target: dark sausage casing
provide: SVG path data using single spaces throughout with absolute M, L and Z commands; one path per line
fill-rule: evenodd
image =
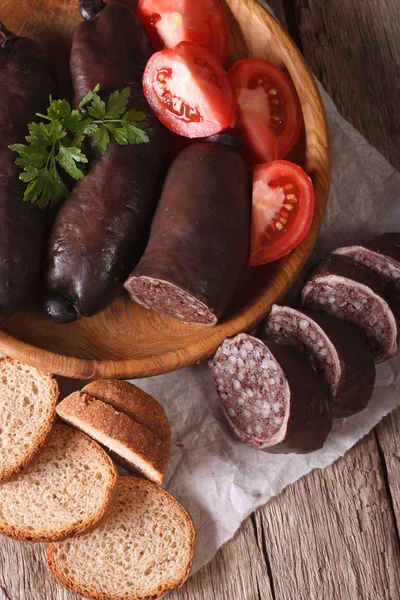
M 399 330 L 397 321 L 400 309 L 397 292 L 393 286 L 377 273 L 361 264 L 355 262 L 348 257 L 337 254 L 331 254 L 318 265 L 303 289 L 301 296 L 304 307 L 314 311 L 320 311 L 333 315 L 358 327 L 364 336 L 376 363 L 382 362 L 398 353 Z
M 201 142 L 192 144 L 176 158 L 169 171 L 151 228 L 150 239 L 143 257 L 125 284 L 133 300 L 150 309 L 186 323 L 212 326 L 224 313 L 231 301 L 247 263 L 250 231 L 250 191 L 248 175 L 243 159 L 232 149 L 220 144 Z
M 337 249 L 334 253 L 349 258 L 355 262 L 363 265 L 385 279 L 394 286 L 400 292 L 400 233 L 392 232 L 378 236 L 368 243 L 362 245 L 342 247 Z
M 52 319 L 61 323 L 96 314 L 111 304 L 121 290 L 123 282 L 137 262 L 144 248 L 150 220 L 157 200 L 161 178 L 168 153 L 168 134 L 149 108 L 142 91 L 142 74 L 151 50 L 142 27 L 133 13 L 117 3 L 109 2 L 95 17 L 85 4 L 83 14 L 94 19 L 80 23 L 74 35 L 71 58 L 71 67 L 76 106 L 86 92 L 100 83 L 101 95 L 107 98 L 114 91 L 129 87 L 132 91 L 129 107 L 146 113 L 152 131 L 149 144 L 121 146 L 112 140 L 105 154 L 94 160 L 86 177 L 78 182 L 70 196 L 61 207 L 54 223 L 47 256 L 46 289 L 43 310 Z
M 231 427 L 237 437 L 253 448 L 274 453 L 308 453 L 321 449 L 332 427 L 332 418 L 327 391 L 320 377 L 314 372 L 306 361 L 289 348 L 275 344 L 268 344 L 247 334 L 239 334 L 234 338 L 225 340 L 216 353 L 210 365 L 214 383 L 220 399 L 222 408 Z
M 32 40 L 23 37 L 19 38 L 9 32 L 0 23 L 0 220 L 1 224 L 0 237 L 0 319 L 7 319 L 23 304 L 31 287 L 36 280 L 42 255 L 47 212 L 23 201 L 25 185 L 19 178 L 20 168 L 14 164 L 18 156 L 7 147 L 12 144 L 25 142 L 28 123 L 36 119 L 36 112 L 43 112 L 47 107 L 49 94 L 55 93 L 55 77 L 52 64 L 47 56 L 38 44 Z
M 367 405 L 372 395 L 375 379 L 375 368 L 372 356 L 361 333 L 353 326 L 328 314 L 297 310 L 289 307 L 273 305 L 268 316 L 259 329 L 259 336 L 264 340 L 290 347 L 306 359 L 314 370 L 321 374 L 329 391 L 333 417 L 347 417 L 364 409 Z

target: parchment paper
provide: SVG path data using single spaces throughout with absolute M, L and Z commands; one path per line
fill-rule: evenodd
M 249 448 L 235 439 L 225 421 L 212 385 L 207 365 L 202 364 L 173 373 L 134 382 L 162 402 L 172 425 L 173 435 L 172 456 L 164 487 L 179 499 L 193 517 L 198 532 L 193 572 L 209 561 L 220 546 L 234 535 L 242 520 L 288 485 L 315 468 L 325 467 L 341 456 L 400 403 L 400 359 L 397 357 L 377 367 L 377 380 L 373 397 L 367 409 L 358 415 L 335 423 L 324 449 L 309 455 L 271 455 Z M 340 116 L 328 95 L 321 89 L 328 116 L 333 152 L 332 187 L 327 211 L 321 234 L 312 256 L 313 261 L 340 245 L 357 243 L 367 236 L 387 231 L 400 231 L 400 174 L 348 123 Z

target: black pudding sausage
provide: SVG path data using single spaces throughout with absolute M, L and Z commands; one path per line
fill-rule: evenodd
M 367 244 L 352 246 L 342 247 L 335 250 L 334 254 L 345 256 L 358 263 L 363 265 L 392 284 L 400 292 L 400 233 L 392 232 L 383 234 L 375 238 Z
M 322 448 L 331 429 L 332 419 L 327 390 L 322 380 L 303 358 L 295 353 L 292 349 L 278 344 L 266 343 L 247 334 L 240 334 L 231 339 L 226 339 L 217 351 L 210 367 L 214 384 L 220 400 L 222 409 L 230 426 L 237 437 L 251 447 L 273 453 L 309 453 Z
M 125 287 L 133 300 L 152 310 L 189 324 L 214 325 L 225 312 L 234 295 L 247 264 L 249 248 L 251 200 L 250 182 L 246 168 L 240 155 L 223 141 L 203 142 L 193 144 L 178 155 L 169 171 L 151 228 L 150 238 L 144 255 L 126 282 Z
M 142 76 L 151 48 L 141 25 L 131 10 L 115 2 L 103 3 L 96 0 L 81 2 L 81 14 L 88 19 L 78 26 L 73 39 L 71 65 L 76 107 L 84 95 L 97 84 L 100 84 L 100 93 L 105 99 L 114 91 L 129 87 L 132 91 L 129 107 L 146 113 L 152 131 L 149 144 L 122 146 L 112 141 L 103 157 L 97 154 L 86 177 L 78 182 L 72 193 L 59 210 L 53 226 L 46 259 L 45 280 L 46 291 L 42 303 L 42 311 L 55 322 L 65 323 L 96 314 L 110 305 L 120 292 L 123 283 L 138 261 L 144 249 L 152 215 L 159 194 L 161 181 L 168 158 L 168 133 L 150 110 L 142 92 Z
M 15 165 L 17 155 L 7 147 L 15 143 L 25 143 L 24 136 L 28 133 L 27 125 L 36 118 L 34 113 L 46 110 L 49 95 L 55 92 L 55 76 L 52 64 L 42 48 L 31 39 L 15 36 L 0 23 L 0 224 L 0 320 L 7 319 L 23 304 L 37 276 L 43 251 L 44 237 L 47 215 L 45 211 L 23 201 L 25 185 L 19 178 L 20 168 Z
M 373 356 L 376 363 L 382 362 L 397 354 L 399 347 L 399 329 L 398 325 L 400 306 L 395 288 L 382 277 L 361 263 L 357 263 L 347 256 L 333 253 L 323 260 L 315 269 L 302 291 L 301 298 L 304 307 L 313 311 L 323 312 L 337 317 L 357 327 L 362 333 Z
M 355 414 L 366 407 L 372 396 L 375 380 L 375 368 L 373 358 L 360 332 L 353 326 L 328 314 L 299 310 L 289 307 L 273 305 L 268 316 L 259 329 L 259 337 L 267 342 L 290 347 L 306 359 L 312 368 L 323 377 L 329 393 L 333 417 L 342 418 Z

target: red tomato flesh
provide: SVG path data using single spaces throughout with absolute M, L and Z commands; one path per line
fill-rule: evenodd
M 312 183 L 309 177 L 299 166 L 284 160 L 277 160 L 263 165 L 258 165 L 254 168 L 253 179 L 252 220 L 250 254 L 249 262 L 250 266 L 256 266 L 274 261 L 288 254 L 303 241 L 311 226 L 314 209 L 314 192 Z
M 148 61 L 143 78 L 143 88 L 147 101 L 161 122 L 173 132 L 186 137 L 193 138 L 204 137 L 218 133 L 230 125 L 234 115 L 235 102 L 233 93 L 226 73 L 218 61 L 211 53 L 199 46 L 190 42 L 182 42 L 174 48 L 161 51 L 154 54 Z
M 140 0 L 138 4 L 137 13 L 146 30 L 154 49 L 159 50 L 166 48 L 172 48 L 182 41 L 188 41 L 196 43 L 210 51 L 223 64 L 227 57 L 229 46 L 229 27 L 227 19 L 218 0 Z
M 284 157 L 298 141 L 302 123 L 302 113 L 299 98 L 291 80 L 279 67 L 265 60 L 249 58 L 241 60 L 235 63 L 228 73 L 229 79 L 236 94 L 237 104 L 235 119 L 233 126 L 243 138 L 253 164 L 258 164 Z M 274 146 L 272 134 L 278 139 Z

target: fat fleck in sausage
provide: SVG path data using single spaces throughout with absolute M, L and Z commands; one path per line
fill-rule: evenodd
M 296 354 L 292 349 L 275 344 L 267 344 L 249 335 L 241 334 L 234 338 L 226 340 L 220 347 L 210 365 L 214 383 L 218 393 L 223 411 L 236 436 L 251 447 L 275 453 L 308 453 L 322 448 L 332 426 L 332 418 L 326 389 L 321 379 L 303 358 Z
M 103 3 L 96 0 L 82 0 L 81 12 L 86 21 L 80 24 L 74 36 L 71 57 L 71 66 L 76 106 L 87 91 L 99 83 L 102 95 L 107 98 L 111 92 L 129 86 L 132 91 L 129 106 L 146 113 L 153 134 L 148 144 L 120 146 L 113 140 L 104 155 L 94 160 L 86 177 L 78 182 L 70 196 L 61 207 L 54 224 L 49 245 L 45 278 L 47 293 L 43 301 L 43 310 L 54 321 L 62 323 L 93 315 L 110 305 L 122 288 L 122 284 L 137 262 L 144 248 L 150 220 L 158 197 L 160 183 L 168 153 L 168 134 L 149 108 L 142 92 L 142 74 L 151 49 L 141 25 L 131 11 L 115 2 Z
M 355 327 L 330 315 L 308 311 L 302 311 L 287 307 L 273 305 L 267 318 L 260 327 L 259 334 L 261 338 L 273 343 L 278 343 L 292 348 L 306 359 L 312 368 L 322 375 L 329 390 L 333 417 L 342 418 L 357 413 L 366 407 L 372 395 L 375 379 L 374 361 L 362 335 Z
M 35 113 L 46 109 L 49 95 L 55 91 L 55 78 L 51 62 L 39 45 L 30 39 L 13 35 L 0 22 L 0 220 L 1 224 L 0 243 L 0 319 L 7 319 L 23 304 L 32 285 L 36 280 L 43 249 L 46 212 L 22 200 L 26 184 L 19 179 L 20 169 L 14 164 L 17 156 L 7 146 L 17 143 L 25 143 L 24 137 L 27 133 L 27 124 L 35 119 Z
M 339 248 L 333 253 L 348 257 L 358 263 L 362 264 L 383 277 L 400 291 L 400 233 L 386 233 L 381 235 L 364 245 L 350 246 Z
M 398 351 L 398 334 L 397 313 L 399 308 L 394 287 L 389 284 L 385 285 L 383 278 L 361 264 L 356 263 L 347 257 L 336 254 L 332 254 L 319 265 L 302 291 L 302 302 L 306 308 L 331 314 L 358 327 L 365 337 L 376 362 L 381 362 L 395 355 Z
M 226 311 L 246 266 L 248 255 L 250 227 L 250 189 L 247 171 L 243 160 L 237 152 L 229 146 L 225 138 L 217 143 L 202 142 L 193 144 L 178 155 L 169 171 L 151 228 L 150 239 L 143 257 L 124 285 L 134 301 L 150 309 L 188 324 L 213 325 Z

